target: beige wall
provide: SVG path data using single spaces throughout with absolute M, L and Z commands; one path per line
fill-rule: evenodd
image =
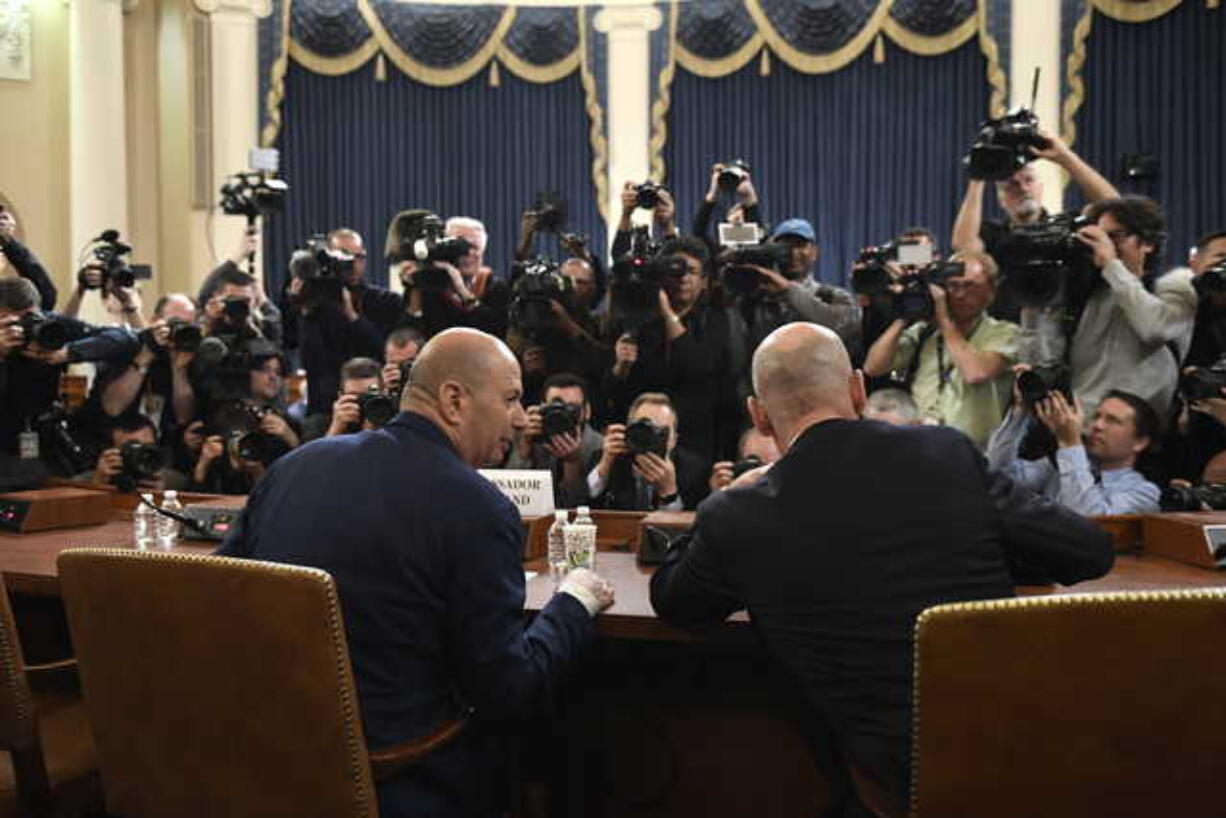
M 21 234 L 55 276 L 57 285 L 63 289 L 69 282 L 71 264 L 69 230 L 69 76 L 68 72 L 69 12 L 66 3 L 49 0 L 34 0 L 31 4 L 32 26 L 31 46 L 33 53 L 31 82 L 0 81 L 0 173 L 0 192 L 11 205 L 20 221 Z

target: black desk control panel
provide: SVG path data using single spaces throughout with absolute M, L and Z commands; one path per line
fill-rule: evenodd
M 197 522 L 199 526 L 199 530 L 187 525 L 182 526 L 182 538 L 189 540 L 222 541 L 237 521 L 242 509 L 230 507 L 216 507 L 200 505 L 186 506 L 180 514 Z

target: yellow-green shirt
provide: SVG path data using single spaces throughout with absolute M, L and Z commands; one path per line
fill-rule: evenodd
M 997 378 L 980 384 L 967 384 L 944 346 L 939 331 L 932 331 L 919 351 L 919 362 L 910 390 L 920 412 L 925 419 L 953 427 L 968 435 L 982 449 L 993 431 L 999 425 L 1012 397 L 1013 375 L 1011 369 L 1016 357 L 1017 324 L 983 315 L 966 340 L 976 350 L 995 352 L 1005 357 L 1007 366 Z M 926 323 L 918 321 L 903 332 L 892 362 L 892 370 L 904 370 L 913 359 Z

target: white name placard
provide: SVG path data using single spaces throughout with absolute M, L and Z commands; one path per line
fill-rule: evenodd
M 507 470 L 485 469 L 478 472 L 496 486 L 516 505 L 522 517 L 551 515 L 554 511 L 554 497 L 552 472 L 548 470 Z

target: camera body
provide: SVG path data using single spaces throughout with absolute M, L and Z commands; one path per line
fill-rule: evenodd
M 1198 368 L 1182 376 L 1179 383 L 1179 392 L 1184 401 L 1189 404 L 1208 399 L 1218 399 L 1223 398 L 1222 388 L 1226 386 L 1226 358 L 1222 358 L 1207 368 Z
M 969 151 L 963 161 L 971 177 L 975 179 L 1000 181 L 1007 179 L 1035 158 L 1033 148 L 1048 148 L 1050 141 L 1038 134 L 1038 118 L 1033 112 L 1025 108 L 1019 108 L 999 118 L 986 120 L 982 123 Z
M 1095 276 L 1100 275 L 1094 266 L 1092 250 L 1077 238 L 1078 231 L 1092 223 L 1088 218 L 1073 212 L 1049 217 L 1034 224 L 1014 226 L 1001 242 L 996 255 L 1002 269 L 1009 278 L 1014 292 L 1022 306 L 1044 306 L 1050 303 L 1060 291 L 1063 282 L 1071 276 L 1085 277 L 1085 284 L 1090 284 Z
M 78 272 L 78 283 L 84 289 L 101 289 L 106 290 L 117 287 L 122 288 L 135 286 L 135 274 L 127 260 L 132 248 L 128 245 L 120 241 L 120 233 L 112 229 L 103 232 L 94 243 L 91 252 L 95 263 L 88 265 Z M 101 275 L 101 280 L 97 286 L 91 286 L 87 279 L 87 272 L 90 267 L 98 269 Z
M 120 452 L 122 463 L 122 470 L 112 481 L 124 492 L 134 491 L 141 481 L 155 480 L 168 463 L 166 455 L 159 447 L 131 440 L 121 445 Z
M 1226 484 L 1215 483 L 1192 486 L 1169 486 L 1162 491 L 1159 502 L 1161 510 L 1165 512 L 1190 511 L 1200 511 L 1206 508 L 1216 511 L 1226 510 Z
M 753 245 L 741 245 L 729 248 L 721 253 L 718 260 L 722 284 L 725 290 L 735 295 L 745 296 L 755 292 L 760 288 L 761 276 L 751 266 L 763 267 L 780 272 L 786 269 L 791 257 L 791 249 L 785 244 L 774 242 L 769 242 Z
M 336 304 L 340 302 L 341 292 L 354 268 L 354 258 L 329 247 L 327 237 L 322 234 L 314 234 L 308 238 L 304 246 L 293 253 L 290 263 L 291 275 L 303 281 L 302 298 L 307 305 Z M 233 307 L 237 314 L 239 307 Z
M 685 262 L 674 256 L 662 258 L 659 254 L 660 244 L 652 240 L 646 227 L 639 226 L 632 230 L 630 251 L 614 261 L 611 272 L 610 311 L 616 323 L 631 330 L 639 328 L 657 318 L 659 308 L 659 291 L 668 285 L 670 279 L 678 279 L 685 274 Z
M 227 400 L 216 406 L 210 415 L 210 423 L 206 431 L 206 435 L 221 435 L 225 440 L 229 456 L 235 460 L 259 463 L 267 466 L 291 449 L 282 438 L 263 431 L 260 427 L 264 416 L 274 411 L 270 408 L 253 406 L 243 400 Z
M 536 195 L 532 209 L 536 217 L 535 223 L 537 231 L 556 233 L 561 232 L 566 221 L 567 211 L 566 202 L 554 191 L 542 191 Z
M 669 437 L 669 428 L 656 424 L 648 418 L 640 418 L 627 424 L 625 431 L 625 440 L 629 456 L 653 453 L 661 457 L 666 457 Z
M 372 384 L 367 391 L 357 396 L 357 401 L 362 420 L 370 422 L 372 426 L 381 428 L 393 419 L 399 411 L 398 403 L 393 397 L 383 392 L 377 385 Z
M 239 401 L 250 396 L 250 373 L 260 361 L 280 355 L 279 349 L 270 341 L 253 335 L 232 333 L 221 335 L 213 335 L 203 339 L 192 362 L 193 380 L 212 401 Z
M 729 192 L 735 191 L 738 186 L 750 175 L 751 169 L 749 163 L 738 157 L 725 164 L 717 177 L 717 184 L 720 189 Z
M 634 186 L 636 194 L 636 207 L 640 209 L 651 210 L 655 209 L 660 202 L 660 186 L 654 182 L 649 180 Z
M 745 473 L 761 466 L 765 463 L 756 455 L 750 455 L 735 462 L 732 467 L 733 479 L 738 478 Z
M 582 413 L 582 407 L 555 398 L 550 401 L 540 405 L 540 411 L 542 427 L 542 436 L 547 439 L 560 435 L 574 433 L 579 429 Z
M 1032 408 L 1052 392 L 1059 392 L 1072 403 L 1071 369 L 1067 363 L 1059 362 L 1035 366 L 1018 374 L 1016 379 L 1017 387 L 1023 401 Z
M 1209 268 L 1193 279 L 1193 284 L 1200 298 L 1204 298 L 1222 294 L 1226 294 L 1226 259 Z
M 172 317 L 165 322 L 169 332 L 169 349 L 178 352 L 197 352 L 203 340 L 203 330 L 199 325 L 186 321 L 182 318 Z M 150 328 L 144 328 L 138 334 L 139 340 L 152 351 L 158 352 L 159 348 L 154 339 L 154 331 Z
M 30 312 L 21 316 L 18 323 L 23 332 L 24 346 L 35 344 L 46 350 L 60 350 L 68 344 L 68 332 L 66 324 L 57 317 L 39 312 Z
M 899 279 L 899 289 L 893 291 L 892 307 L 896 316 L 909 323 L 917 321 L 926 321 L 932 319 L 935 307 L 929 287 L 930 285 L 944 287 L 949 279 L 963 275 L 966 269 L 962 262 L 938 262 L 932 263 L 917 271 L 906 274 Z
M 472 245 L 462 237 L 449 237 L 445 235 L 445 224 L 439 216 L 429 213 L 414 221 L 411 230 L 402 239 L 398 256 L 402 259 L 416 261 L 418 267 L 412 278 L 413 285 L 423 291 L 441 292 L 451 288 L 451 278 L 447 271 L 437 265 L 442 261 L 457 267 L 462 258 L 470 252 Z
M 243 216 L 252 221 L 262 215 L 283 211 L 289 186 L 282 180 L 270 177 L 262 172 L 237 173 L 229 178 L 220 190 L 221 197 L 220 205 L 224 214 Z

